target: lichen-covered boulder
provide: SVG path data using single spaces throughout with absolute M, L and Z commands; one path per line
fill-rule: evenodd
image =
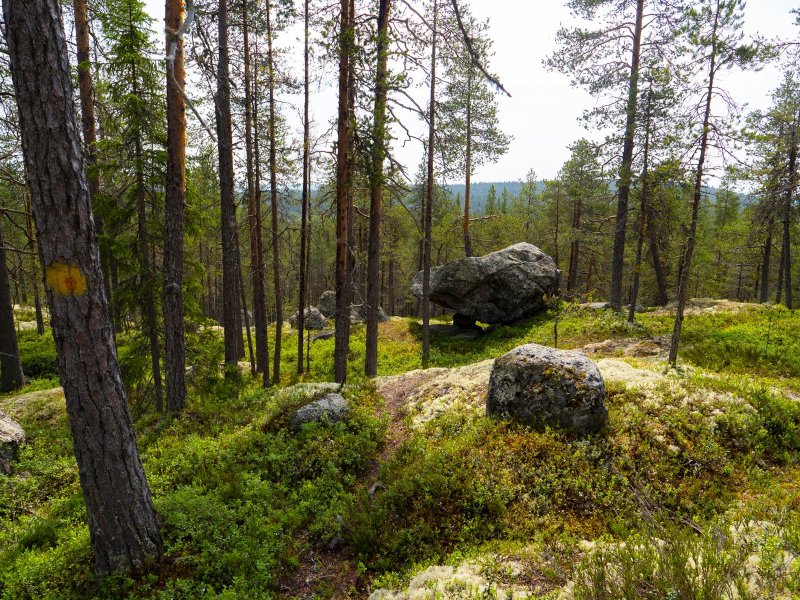
M 343 420 L 350 411 L 350 406 L 348 401 L 338 393 L 328 393 L 320 399 L 305 405 L 293 413 L 290 417 L 290 429 L 295 432 L 300 431 L 303 425 L 307 423 L 324 421 L 335 422 Z
M 323 315 L 327 318 L 334 318 L 337 312 L 336 301 L 336 292 L 328 290 L 322 293 L 316 307 L 322 315 Z
M 487 415 L 508 418 L 540 430 L 550 426 L 568 430 L 580 434 L 594 433 L 603 429 L 607 422 L 608 414 L 604 404 L 605 388 L 603 379 L 596 365 L 584 355 L 578 352 L 562 351 L 535 344 L 528 344 L 519 347 L 495 360 L 490 379 L 486 407 Z
M 311 330 L 321 330 L 326 326 L 328 322 L 326 317 L 315 307 L 305 308 L 304 315 L 304 328 Z M 291 326 L 296 329 L 299 315 L 299 310 L 290 319 Z
M 561 274 L 552 258 L 533 245 L 526 243 L 518 243 L 502 250 L 479 257 L 469 257 L 453 261 L 431 269 L 430 286 L 430 301 L 478 321 L 491 324 L 508 323 L 533 316 L 546 309 L 546 297 L 553 296 L 558 292 Z M 412 287 L 412 294 L 422 298 L 423 273 L 419 272 L 415 278 Z
M 19 448 L 25 441 L 25 433 L 22 427 L 16 422 L 2 412 L 0 412 L 0 462 L 10 461 L 15 458 Z

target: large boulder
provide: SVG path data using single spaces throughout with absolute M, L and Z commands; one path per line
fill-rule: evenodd
M 311 307 L 304 310 L 304 328 L 311 330 L 321 330 L 326 326 L 328 322 L 326 317 L 315 307 Z M 290 319 L 291 327 L 296 328 L 299 315 L 299 310 Z
M 561 428 L 580 434 L 594 433 L 603 429 L 607 422 L 608 414 L 604 404 L 605 388 L 603 379 L 596 365 L 584 355 L 578 352 L 562 351 L 535 344 L 528 344 L 519 347 L 495 360 L 490 379 L 486 406 L 487 414 L 511 419 L 541 430 L 548 426 Z
M 507 248 L 481 257 L 469 257 L 453 261 L 431 269 L 430 286 L 430 301 L 478 321 L 491 324 L 512 322 L 535 315 L 545 309 L 545 297 L 555 295 L 558 291 L 561 275 L 552 258 L 533 245 L 526 243 L 518 243 Z M 423 273 L 419 272 L 415 278 L 412 287 L 412 294 L 422 298 Z
M 299 432 L 303 425 L 307 423 L 324 421 L 335 422 L 343 420 L 350 411 L 350 406 L 347 400 L 338 393 L 328 393 L 320 399 L 305 405 L 293 413 L 290 417 L 290 429 L 295 432 Z
M 336 293 L 333 291 L 328 290 L 328 291 L 323 292 L 317 304 L 317 309 L 327 318 L 334 318 L 337 312 L 336 301 Z
M 25 432 L 19 424 L 0 411 L 0 469 L 2 469 L 3 465 L 15 458 L 20 446 L 25 442 Z

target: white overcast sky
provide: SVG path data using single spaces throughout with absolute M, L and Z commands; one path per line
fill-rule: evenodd
M 554 50 L 554 35 L 560 25 L 568 25 L 574 21 L 562 0 L 460 0 L 470 6 L 476 17 L 489 19 L 495 54 L 491 65 L 513 97 L 498 96 L 501 127 L 514 136 L 509 152 L 496 163 L 480 167 L 472 181 L 505 181 L 522 179 L 530 168 L 534 169 L 539 178 L 553 178 L 568 156 L 567 146 L 580 137 L 594 137 L 577 122 L 577 117 L 595 102 L 583 89 L 572 88 L 566 75 L 546 70 L 542 65 L 543 58 Z M 758 32 L 767 37 L 797 38 L 800 33 L 789 10 L 800 7 L 800 0 L 748 0 L 746 9 L 745 22 L 748 34 Z M 777 66 L 770 66 L 759 72 L 729 74 L 724 84 L 738 102 L 747 104 L 750 109 L 765 108 L 769 105 L 771 92 L 779 83 L 781 76 Z M 316 100 L 313 118 L 321 131 L 335 112 L 335 97 L 331 90 L 321 92 Z M 412 171 L 420 163 L 422 148 L 410 145 L 397 153 L 399 157 Z M 150 13 L 156 20 L 157 28 L 163 23 L 164 0 L 145 0 Z

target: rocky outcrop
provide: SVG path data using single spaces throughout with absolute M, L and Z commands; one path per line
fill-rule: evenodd
M 489 324 L 508 323 L 532 316 L 546 309 L 546 297 L 557 294 L 560 281 L 560 273 L 552 258 L 533 245 L 525 243 L 518 243 L 507 248 L 481 257 L 469 257 L 453 261 L 431 269 L 430 288 L 430 298 L 432 302 L 453 310 L 465 317 Z M 421 271 L 415 278 L 412 287 L 412 293 L 418 297 L 422 297 L 423 275 Z
M 487 414 L 511 419 L 541 430 L 549 426 L 568 430 L 580 434 L 594 433 L 603 429 L 606 424 L 608 414 L 604 404 L 605 388 L 603 379 L 596 365 L 584 355 L 577 352 L 561 351 L 535 344 L 527 344 L 519 347 L 497 359 L 492 370 L 486 404 Z
M 328 323 L 327 318 L 315 307 L 305 308 L 304 315 L 304 325 L 306 329 L 313 330 L 322 330 Z M 299 310 L 290 319 L 291 326 L 296 329 L 299 315 Z
M 332 422 L 342 421 L 350 411 L 350 406 L 347 400 L 338 393 L 328 393 L 320 399 L 305 405 L 293 413 L 290 418 L 290 429 L 295 432 L 301 431 L 303 425 L 308 423 L 325 421 Z

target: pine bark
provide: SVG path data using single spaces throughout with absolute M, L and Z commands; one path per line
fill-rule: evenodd
M 16 331 L 14 322 L 13 307 L 10 291 L 6 254 L 2 223 L 0 221 L 0 392 L 7 392 L 21 387 L 24 381 L 18 348 Z
M 769 278 L 771 265 L 772 241 L 772 223 L 770 222 L 767 229 L 767 236 L 765 240 L 763 248 L 762 261 L 760 269 L 759 303 L 768 303 L 769 285 Z
M 350 226 L 352 221 L 351 166 L 351 78 L 353 44 L 352 17 L 349 0 L 340 0 L 339 66 L 337 134 L 338 138 L 336 168 L 336 302 L 337 312 L 335 322 L 334 375 L 336 382 L 344 383 L 346 379 L 349 348 L 350 326 L 350 307 L 352 300 L 352 285 L 351 274 L 352 252 Z
M 423 344 L 422 355 L 423 365 L 427 365 L 430 357 L 430 318 L 431 314 L 430 299 L 431 243 L 432 218 L 434 189 L 434 162 L 436 98 L 436 71 L 438 3 L 434 0 L 434 7 L 430 78 L 429 123 L 427 157 L 427 178 L 423 233 L 423 291 L 422 302 Z
M 387 89 L 389 28 L 391 0 L 380 0 L 378 18 L 377 45 L 376 85 L 373 115 L 372 148 L 370 182 L 370 212 L 368 253 L 365 373 L 368 377 L 374 377 L 377 373 L 378 351 L 378 314 L 380 303 L 381 226 L 383 203 Z
M 304 358 L 303 337 L 305 326 L 305 314 L 307 290 L 308 266 L 308 216 L 310 187 L 309 182 L 310 132 L 309 104 L 310 100 L 310 79 L 309 60 L 310 56 L 309 41 L 309 0 L 305 0 L 304 5 L 304 103 L 303 124 L 303 165 L 302 169 L 301 218 L 300 262 L 298 311 L 297 330 L 298 334 L 297 369 L 298 374 L 304 374 Z
M 157 325 L 154 288 L 155 280 L 150 255 L 149 235 L 147 228 L 146 193 L 143 166 L 143 149 L 140 136 L 137 131 L 134 150 L 136 165 L 136 182 L 137 214 L 141 289 L 141 306 L 144 332 L 148 339 L 149 344 L 156 410 L 160 413 L 163 409 L 163 396 L 160 365 L 160 352 Z M 134 95 L 138 95 L 135 72 L 134 70 L 133 91 Z
M 266 271 L 263 246 L 263 232 L 261 206 L 262 205 L 260 143 L 259 98 L 259 86 L 258 69 L 254 69 L 253 74 L 252 106 L 254 175 L 255 199 L 256 243 L 256 256 L 257 260 L 255 269 L 254 284 L 261 287 L 260 295 L 263 299 L 261 306 L 263 327 L 261 331 L 263 346 L 257 346 L 258 357 L 257 361 L 262 377 L 262 387 L 270 387 L 269 346 L 267 331 L 268 320 L 267 315 L 265 284 L 266 278 Z M 258 37 L 256 36 L 254 47 L 255 53 L 259 57 L 258 42 Z
M 266 299 L 262 250 L 263 246 L 261 220 L 260 201 L 257 189 L 254 159 L 255 154 L 253 129 L 254 111 L 253 85 L 251 83 L 251 56 L 249 34 L 249 15 L 248 0 L 242 0 L 242 24 L 244 48 L 245 123 L 246 166 L 250 253 L 250 267 L 253 291 L 253 314 L 255 330 L 255 372 L 269 371 L 267 344 Z
M 622 293 L 622 284 L 624 265 L 624 252 L 632 169 L 637 107 L 640 55 L 644 9 L 644 0 L 637 0 L 636 20 L 635 24 L 627 104 L 626 109 L 626 123 L 623 146 L 622 162 L 620 172 L 613 252 L 612 257 L 612 271 L 609 302 L 616 308 L 621 307 Z
M 224 350 L 227 377 L 238 377 L 238 361 L 242 344 L 241 315 L 239 280 L 236 255 L 236 223 L 234 189 L 234 173 L 232 148 L 231 104 L 230 93 L 227 0 L 220 0 L 218 14 L 218 37 L 219 51 L 217 81 L 216 116 L 219 160 L 219 176 L 221 196 L 221 228 L 222 246 Z
M 470 69 L 467 85 L 466 120 L 466 149 L 465 172 L 465 190 L 464 203 L 463 226 L 463 236 L 465 252 L 465 257 L 471 257 L 473 254 L 470 231 L 470 213 L 472 162 L 472 109 L 471 100 L 472 78 L 472 69 Z
M 791 228 L 794 194 L 797 183 L 797 160 L 798 146 L 797 121 L 792 126 L 788 165 L 788 178 L 784 205 L 783 224 L 783 249 L 782 254 L 785 295 L 785 304 L 787 308 L 792 309 L 793 305 L 791 274 Z M 800 120 L 800 113 L 797 118 Z
M 638 299 L 641 275 L 642 256 L 646 227 L 647 202 L 649 190 L 648 186 L 650 139 L 650 118 L 651 96 L 649 92 L 648 97 L 647 110 L 645 120 L 646 125 L 645 138 L 643 152 L 643 166 L 641 182 L 641 196 L 639 222 L 633 280 L 629 304 L 628 321 L 632 324 L 635 320 L 635 315 Z
M 577 287 L 577 282 L 579 271 L 580 241 L 578 238 L 582 214 L 582 201 L 579 194 L 574 200 L 572 220 L 572 240 L 570 244 L 570 253 L 568 267 L 567 290 L 568 295 L 571 295 Z
M 101 192 L 100 175 L 97 166 L 96 146 L 97 142 L 93 82 L 90 60 L 90 37 L 88 13 L 88 0 L 73 0 L 73 13 L 75 25 L 77 69 L 81 112 L 81 122 L 84 147 L 84 154 L 87 166 L 87 179 L 89 188 L 90 200 L 94 205 Z M 108 257 L 101 252 L 101 260 L 107 296 L 111 302 L 109 276 L 110 278 Z M 96 217 L 96 230 L 98 236 L 102 236 L 103 230 L 102 221 Z
M 161 547 L 160 535 L 138 449 L 120 373 L 112 331 L 74 106 L 66 42 L 61 19 L 61 7 L 56 0 L 3 0 L 3 7 L 11 70 L 19 111 L 23 150 L 39 242 L 40 259 L 45 268 L 52 327 L 83 494 L 96 566 L 101 575 L 114 571 L 133 572 L 141 570 L 157 558 Z
M 183 40 L 175 36 L 183 21 L 183 0 L 166 0 L 165 6 L 166 44 L 168 55 L 174 48 L 174 57 L 167 66 L 166 86 L 167 106 L 167 164 L 165 194 L 164 280 L 163 305 L 165 344 L 164 348 L 166 407 L 169 412 L 176 413 L 182 410 L 186 401 L 186 389 L 185 368 L 186 363 L 183 288 L 185 198 L 186 130 L 186 109 L 183 93 L 185 86 L 185 74 Z
M 655 213 L 651 204 L 648 203 L 646 213 L 646 227 L 650 257 L 654 272 L 656 283 L 656 296 L 655 300 L 657 305 L 665 305 L 668 301 L 666 278 L 660 256 L 657 240 L 658 237 L 655 228 Z
M 280 371 L 283 319 L 283 300 L 279 238 L 277 179 L 275 87 L 275 72 L 273 46 L 272 15 L 272 0 L 267 0 L 266 7 L 266 20 L 268 49 L 267 62 L 269 83 L 268 87 L 269 115 L 268 133 L 269 139 L 270 200 L 271 208 L 271 239 L 275 304 L 275 340 L 273 354 L 273 375 L 272 382 L 277 385 L 280 381 Z

